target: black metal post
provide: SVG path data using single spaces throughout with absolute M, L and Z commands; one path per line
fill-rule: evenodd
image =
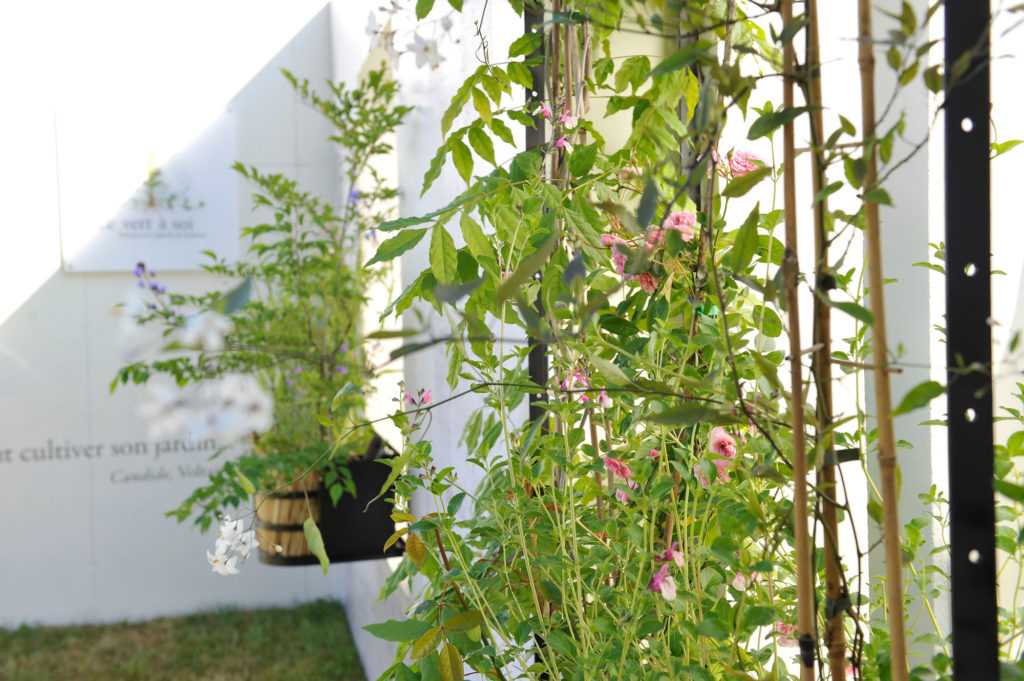
M 989 37 L 990 8 L 988 0 L 947 0 L 945 7 L 945 71 L 947 75 L 945 127 L 945 180 L 946 324 L 948 396 L 948 443 L 950 492 L 953 667 L 956 681 L 991 681 L 999 678 L 995 551 L 994 462 L 991 330 L 990 244 Z M 965 54 L 971 53 L 970 67 L 962 72 L 953 65 Z
M 529 338 L 528 372 L 532 382 L 543 387 L 547 384 L 549 372 L 548 348 L 546 344 L 535 338 Z M 544 100 L 546 72 L 545 68 L 543 42 L 536 53 L 530 55 L 531 59 L 541 58 L 530 68 L 534 87 L 526 90 L 526 102 L 529 109 L 536 111 Z M 538 112 L 534 116 L 534 127 L 525 129 L 525 149 L 539 148 L 545 143 L 545 125 L 543 116 Z M 536 32 L 543 36 L 543 10 L 528 4 L 524 10 L 524 31 L 528 34 Z M 529 418 L 532 423 L 543 418 L 545 410 L 543 403 L 548 399 L 545 392 L 531 394 L 529 400 Z M 539 295 L 536 303 L 538 316 L 542 318 L 544 314 L 542 301 Z

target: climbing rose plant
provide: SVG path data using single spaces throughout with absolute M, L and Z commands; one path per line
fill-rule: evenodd
M 440 210 L 381 224 L 382 242 L 371 262 L 392 260 L 429 238 L 429 265 L 393 303 L 391 315 L 429 306 L 451 323 L 450 337 L 408 338 L 401 355 L 444 341 L 453 398 L 409 399 L 394 417 L 406 439 L 386 487 L 400 503 L 418 493 L 431 507 L 397 511 L 407 552 L 384 594 L 416 575 L 417 600 L 408 617 L 366 627 L 381 638 L 399 643 L 397 660 L 382 679 L 462 679 L 464 666 L 493 679 L 789 679 L 802 653 L 823 660 L 824 640 L 797 640 L 793 512 L 817 517 L 822 502 L 793 509 L 790 388 L 784 382 L 782 267 L 787 250 L 776 231 L 785 217 L 771 190 L 782 174 L 780 164 L 748 147 L 771 148 L 782 125 L 807 118 L 808 108 L 784 108 L 760 87 L 781 71 L 781 49 L 803 35 L 803 22 L 781 23 L 774 7 L 747 1 L 673 3 L 565 0 L 550 7 L 543 28 L 514 41 L 501 61 L 485 61 L 459 88 L 441 122 L 443 141 L 424 177 L 424 194 L 451 163 L 467 189 Z M 829 181 L 815 202 L 834 197 L 825 222 L 839 254 L 860 236 L 864 161 L 855 126 L 844 116 L 829 117 L 822 146 Z M 885 627 L 872 626 L 865 582 L 843 578 L 841 600 L 825 600 L 821 548 L 814 558 L 819 632 L 833 611 L 846 612 L 847 678 L 889 678 Z M 871 313 L 861 305 L 861 272 L 837 255 L 823 296 L 849 330 L 833 353 L 851 377 L 866 368 Z M 469 392 L 484 402 L 468 419 L 458 453 L 483 473 L 479 488 L 465 488 L 451 467 L 435 467 L 426 413 Z M 935 74 L 918 73 L 929 18 L 910 13 L 884 27 L 898 45 L 889 65 L 932 86 Z M 834 446 L 866 456 L 875 443 L 860 404 L 855 414 L 829 427 Z M 666 56 L 616 53 L 612 35 L 619 29 L 649 34 L 655 54 L 669 37 L 676 47 Z M 629 135 L 618 149 L 607 142 L 589 103 L 601 99 L 607 115 L 626 113 Z M 943 650 L 915 678 L 948 677 L 949 666 L 941 631 L 918 638 Z M 900 162 L 892 147 L 902 129 L 899 122 L 879 132 L 876 143 L 883 166 Z M 911 583 L 913 597 L 929 603 L 943 583 L 942 574 L 928 573 Z M 543 141 L 517 154 L 515 127 L 543 129 Z M 747 142 L 731 148 L 721 140 L 726 120 L 747 129 Z M 541 347 L 551 363 L 547 377 L 530 376 L 528 356 Z M 907 525 L 907 560 L 923 547 L 921 521 Z M 909 394 L 898 409 L 910 412 L 943 390 Z M 805 416 L 809 431 L 818 432 L 812 401 Z M 928 499 L 941 517 L 943 500 L 934 490 Z M 869 200 L 886 203 L 889 196 L 877 186 Z M 812 437 L 809 457 L 824 458 Z M 422 18 L 434 2 L 416 3 Z M 854 548 L 859 564 L 870 548 Z M 527 403 L 539 417 L 524 420 Z

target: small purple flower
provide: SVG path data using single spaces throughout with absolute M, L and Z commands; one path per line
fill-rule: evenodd
M 349 350 L 349 344 L 347 341 L 343 342 L 339 348 L 340 353 L 347 353 Z
M 150 290 L 158 294 L 162 294 L 166 292 L 166 287 L 156 282 L 152 282 L 149 286 Z
M 138 262 L 133 270 L 133 275 L 136 277 L 142 277 L 146 272 L 146 268 L 144 262 Z
M 293 369 L 293 373 L 298 374 L 299 374 L 303 373 L 304 369 L 303 367 L 299 366 L 298 366 Z
M 347 366 L 339 365 L 335 367 L 336 372 L 343 375 L 347 374 L 349 370 Z
M 146 283 L 140 279 L 137 283 L 137 287 L 145 289 L 146 287 Z
M 349 204 L 354 205 L 361 199 L 361 194 L 358 190 L 353 188 L 350 192 L 349 197 Z

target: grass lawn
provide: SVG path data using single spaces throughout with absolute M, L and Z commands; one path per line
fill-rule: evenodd
M 25 627 L 15 630 L 0 630 L 0 681 L 364 681 L 364 677 L 342 606 L 333 602 L 321 601 L 293 608 L 250 611 L 224 611 L 138 623 L 61 627 Z

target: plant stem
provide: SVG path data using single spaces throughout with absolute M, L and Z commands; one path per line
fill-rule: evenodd
M 890 377 L 885 369 L 888 359 L 881 248 L 879 229 L 879 208 L 877 203 L 864 201 L 864 233 L 868 275 L 870 307 L 874 320 L 871 332 L 874 369 L 874 385 L 883 512 L 883 527 L 885 552 L 887 612 L 891 649 L 891 677 L 893 681 L 906 681 L 908 675 L 904 621 L 902 572 L 902 558 L 896 477 L 895 440 L 892 415 Z M 858 0 L 859 55 L 862 107 L 862 132 L 865 142 L 865 172 L 863 188 L 865 195 L 877 185 L 877 160 L 874 64 L 870 0 Z
M 827 224 L 827 197 L 821 197 L 814 208 L 815 282 L 813 344 L 818 347 L 813 359 L 817 399 L 817 421 L 816 428 L 819 453 L 823 459 L 818 475 L 818 486 L 827 498 L 820 499 L 824 539 L 824 561 L 826 596 L 826 627 L 825 636 L 831 681 L 846 681 L 846 645 L 844 625 L 844 611 L 837 606 L 845 597 L 839 553 L 835 466 L 834 459 L 831 345 L 831 309 L 824 299 L 828 295 L 832 278 L 829 263 Z M 825 185 L 826 174 L 822 93 L 821 88 L 821 64 L 817 0 L 807 0 L 806 10 L 808 18 L 806 55 L 808 80 L 806 88 L 807 104 L 811 110 L 812 177 L 814 196 L 819 196 Z
M 798 612 L 797 626 L 801 641 L 800 681 L 814 681 L 815 673 L 813 654 L 806 655 L 807 642 L 813 642 L 814 618 L 813 565 L 808 533 L 807 459 L 804 426 L 804 404 L 802 370 L 799 359 L 801 350 L 799 310 L 796 205 L 794 124 L 791 120 L 783 126 L 784 146 L 784 203 L 786 251 L 783 264 L 789 331 L 791 382 L 791 408 L 793 451 L 792 461 L 794 486 L 793 496 Z M 791 109 L 794 105 L 794 77 L 787 75 L 784 80 L 784 109 Z M 783 71 L 788 74 L 793 72 L 795 53 L 791 42 L 785 45 L 783 55 Z M 793 20 L 792 0 L 781 0 L 782 26 L 788 26 Z

